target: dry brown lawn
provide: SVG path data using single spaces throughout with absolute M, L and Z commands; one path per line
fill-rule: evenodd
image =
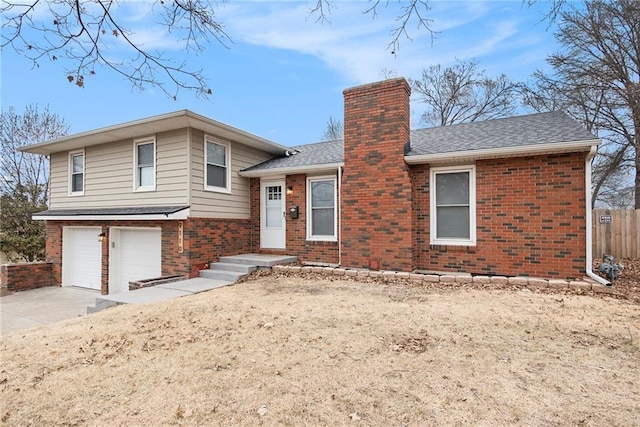
M 4 336 L 1 341 L 2 361 L 0 376 L 3 426 L 93 425 L 97 426 L 134 425 L 387 425 L 391 426 L 460 425 L 621 425 L 640 425 L 640 306 L 626 300 L 514 290 L 443 289 L 419 286 L 270 275 L 227 288 L 148 306 L 120 306 L 94 315 Z

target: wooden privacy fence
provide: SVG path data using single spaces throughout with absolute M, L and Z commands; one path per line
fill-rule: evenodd
M 607 209 L 596 209 L 592 211 L 593 219 L 592 225 L 593 237 L 593 259 L 601 258 L 603 254 L 610 254 L 617 258 L 640 258 L 640 209 L 611 210 Z

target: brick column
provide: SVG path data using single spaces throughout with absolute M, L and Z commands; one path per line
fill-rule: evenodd
M 405 146 L 409 141 L 410 131 L 409 85 L 402 77 L 347 89 L 343 92 L 345 105 L 344 128 L 344 150 L 345 162 L 341 192 L 342 197 L 341 212 L 342 265 L 346 267 L 362 267 L 411 271 L 414 267 L 414 252 L 412 242 L 412 197 L 410 173 L 404 160 Z

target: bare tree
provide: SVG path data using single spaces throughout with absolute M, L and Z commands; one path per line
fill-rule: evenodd
M 427 105 L 428 109 L 423 115 L 422 120 L 427 124 L 435 126 L 442 126 L 460 123 L 471 122 L 508 116 L 513 114 L 517 105 L 519 85 L 511 81 L 503 74 L 496 78 L 487 77 L 485 70 L 479 70 L 476 60 L 463 61 L 459 60 L 453 66 L 444 68 L 439 65 L 433 65 L 423 71 L 421 80 L 411 80 L 412 91 L 417 95 L 419 100 Z
M 46 156 L 18 151 L 24 146 L 61 137 L 68 133 L 69 127 L 57 113 L 51 113 L 48 106 L 40 111 L 37 105 L 27 105 L 23 113 L 17 113 L 12 106 L 0 113 L 0 133 L 2 141 L 0 168 L 0 192 L 8 194 L 14 193 L 18 186 L 30 186 L 42 188 L 44 193 L 45 201 L 48 188 L 48 172 L 49 162 Z
M 633 170 L 634 206 L 640 209 L 640 95 L 640 4 L 633 0 L 617 0 L 609 2 L 597 0 L 587 2 L 583 5 L 565 4 L 559 15 L 559 29 L 555 35 L 563 50 L 548 57 L 548 62 L 553 68 L 549 75 L 538 71 L 534 76 L 534 81 L 524 98 L 530 106 L 561 106 L 590 130 L 597 133 L 605 141 L 594 163 L 594 203 L 598 200 L 601 188 L 611 188 L 615 179 L 626 176 L 625 171 Z M 626 187 L 622 181 L 618 187 Z
M 321 138 L 326 141 L 341 140 L 344 136 L 344 128 L 343 124 L 341 120 L 330 117 L 327 123 L 326 128 Z
M 2 34 L 2 48 L 10 47 L 18 53 L 30 59 L 36 67 L 44 60 L 66 62 L 66 78 L 80 87 L 85 86 L 87 77 L 96 74 L 100 68 L 107 68 L 121 75 L 137 87 L 154 86 L 175 97 L 179 88 L 192 90 L 201 95 L 211 93 L 200 70 L 190 70 L 185 63 L 175 63 L 160 52 L 144 49 L 119 12 L 120 2 L 109 0 L 54 0 L 8 1 L 4 0 L 0 11 L 3 15 Z M 150 6 L 150 15 L 157 19 L 158 25 L 165 27 L 183 41 L 187 50 L 201 51 L 212 39 L 224 44 L 229 40 L 214 12 L 217 2 L 202 0 L 154 1 Z M 123 60 L 111 52 L 124 46 L 129 56 Z M 166 87 L 168 81 L 174 88 Z
M 9 48 L 31 60 L 36 68 L 43 61 L 56 61 L 64 64 L 65 78 L 79 87 L 85 87 L 90 77 L 105 69 L 120 74 L 136 88 L 157 87 L 175 99 L 180 89 L 192 90 L 198 95 L 206 96 L 212 94 L 202 70 L 189 69 L 187 62 L 175 62 L 160 51 L 145 48 L 123 16 L 123 3 L 115 0 L 3 0 L 0 9 L 3 18 L 0 48 Z M 213 0 L 155 0 L 148 3 L 150 18 L 154 19 L 156 25 L 166 29 L 188 52 L 201 53 L 212 41 L 228 47 L 231 40 L 217 14 L 220 2 Z M 375 18 L 382 8 L 396 7 L 398 11 L 397 25 L 392 32 L 388 47 L 394 54 L 399 50 L 401 38 L 411 39 L 412 34 L 409 29 L 432 32 L 428 15 L 430 9 L 428 0 L 393 1 L 372 0 L 362 12 Z M 308 13 L 319 21 L 329 21 L 333 0 L 318 0 Z M 123 47 L 126 52 L 122 59 L 119 53 Z
M 431 8 L 428 0 L 370 0 L 367 7 L 361 13 L 371 16 L 373 20 L 378 17 L 380 10 L 391 7 L 395 4 L 398 9 L 398 14 L 396 17 L 397 24 L 390 33 L 391 39 L 387 46 L 391 53 L 395 55 L 400 49 L 400 41 L 405 38 L 409 40 L 414 38 L 409 28 L 415 28 L 416 33 L 423 31 L 427 31 L 432 37 L 435 32 L 432 28 L 432 19 L 429 18 L 429 12 Z M 333 7 L 333 0 L 316 0 L 314 6 L 310 10 L 310 16 L 315 16 L 317 22 L 330 22 L 330 17 Z
M 69 128 L 58 115 L 51 113 L 47 106 L 43 111 L 39 111 L 37 105 L 29 105 L 21 115 L 11 107 L 0 113 L 0 132 L 2 139 L 2 146 L 0 154 L 0 225 L 2 250 L 10 256 L 14 254 L 19 258 L 31 261 L 41 258 L 44 254 L 44 225 L 31 219 L 33 213 L 47 208 L 49 185 L 49 162 L 46 156 L 18 151 L 21 147 L 66 135 Z
M 610 174 L 607 179 L 602 182 L 599 188 L 598 197 L 593 205 L 593 209 L 598 207 L 615 209 L 623 209 L 632 207 L 634 203 L 634 189 L 633 185 L 632 172 L 629 168 L 618 168 Z M 597 170 L 597 164 L 594 170 Z
M 529 6 L 531 6 L 542 1 L 543 1 L 548 8 L 548 11 L 544 18 L 550 22 L 552 22 L 556 20 L 561 12 L 565 9 L 564 8 L 569 1 L 567 0 L 523 0 L 523 2 Z

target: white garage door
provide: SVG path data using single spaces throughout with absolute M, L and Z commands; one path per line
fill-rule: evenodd
M 102 230 L 100 227 L 63 227 L 62 282 L 63 286 L 77 286 L 100 290 L 101 288 L 101 268 L 102 244 L 98 241 L 98 237 Z
M 157 228 L 115 228 L 110 228 L 110 271 L 109 294 L 128 291 L 130 281 L 156 278 L 161 276 L 161 230 Z

